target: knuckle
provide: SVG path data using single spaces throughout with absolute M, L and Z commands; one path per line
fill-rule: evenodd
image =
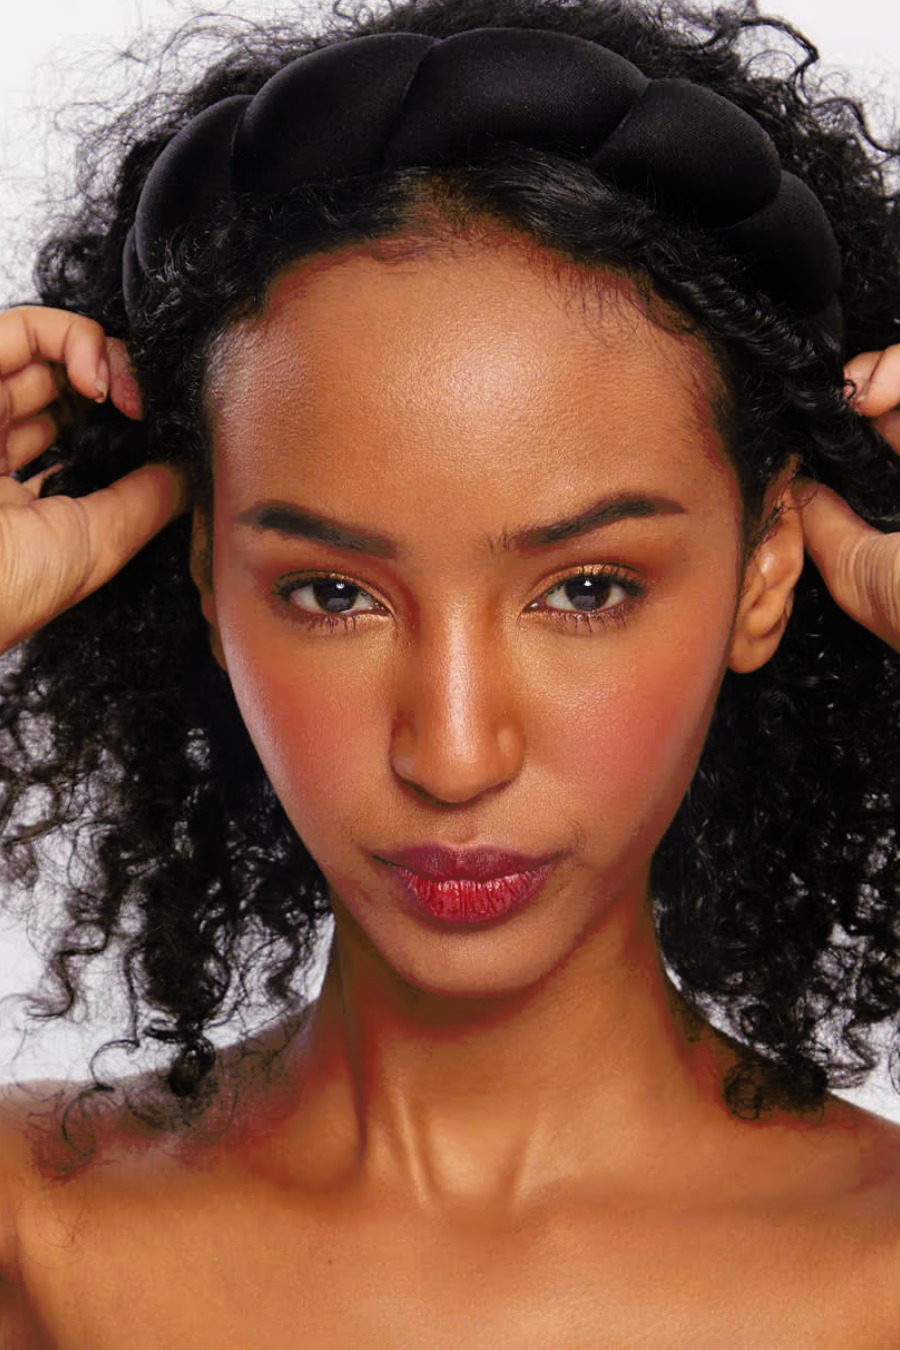
M 871 616 L 875 632 L 897 632 L 900 619 L 900 553 L 890 536 L 882 536 L 872 540 L 864 551 L 858 584 L 861 590 L 861 605 Z

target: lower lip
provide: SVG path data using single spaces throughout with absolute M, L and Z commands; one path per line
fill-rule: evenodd
M 539 891 L 553 866 L 552 861 L 537 869 L 496 878 L 482 882 L 465 879 L 437 881 L 419 875 L 401 867 L 392 867 L 393 872 L 404 891 L 421 911 L 442 922 L 459 925 L 476 925 L 490 922 L 522 907 Z

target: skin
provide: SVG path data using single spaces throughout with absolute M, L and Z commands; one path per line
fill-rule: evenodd
M 731 1050 L 726 1038 L 693 1023 L 661 968 L 648 911 L 649 861 L 691 778 L 725 669 L 752 672 L 777 649 L 804 554 L 803 519 L 783 479 L 773 484 L 768 505 L 784 504 L 779 523 L 742 572 L 738 491 L 707 404 L 714 375 L 698 347 L 655 326 L 610 277 L 591 300 L 581 278 L 510 238 L 483 248 L 458 241 L 389 260 L 361 249 L 291 270 L 276 282 L 266 314 L 228 335 L 209 379 L 216 488 L 214 520 L 195 514 L 192 569 L 214 649 L 284 808 L 330 882 L 337 931 L 322 997 L 285 1056 L 277 1089 L 261 1088 L 235 1126 L 188 1158 L 135 1135 L 113 1139 L 112 1162 L 51 1195 L 30 1179 L 20 1140 L 7 1138 L 7 1270 L 29 1297 L 10 1302 L 22 1346 L 297 1344 L 297 1308 L 303 1308 L 303 1346 L 350 1346 L 658 1346 L 663 1325 L 673 1345 L 891 1346 L 900 1326 L 896 1273 L 900 1242 L 897 1130 L 832 1099 L 820 1119 L 734 1120 L 718 1095 Z M 544 890 L 522 911 L 476 931 L 441 931 L 404 903 L 371 853 L 420 842 L 489 843 L 561 857 Z M 523 554 L 485 547 L 485 538 L 570 515 L 599 498 L 627 492 L 679 506 Z M 394 559 L 252 529 L 239 518 L 273 496 L 397 541 Z M 308 586 L 288 602 L 275 588 L 313 573 L 338 573 L 360 588 L 355 628 L 304 627 L 316 601 Z M 574 626 L 561 583 L 591 567 L 634 583 L 605 593 L 608 623 Z M 182 1292 L 186 1268 L 204 1300 Z
M 513 244 L 491 250 L 458 248 L 391 264 L 359 253 L 283 277 L 264 320 L 238 329 L 220 357 L 211 388 L 216 487 L 212 577 L 201 568 L 208 537 L 198 520 L 194 567 L 213 640 L 260 756 L 292 822 L 330 881 L 338 935 L 326 993 L 312 1033 L 320 1055 L 346 1086 L 346 1134 L 357 1166 L 427 1203 L 458 1198 L 518 1206 L 574 1166 L 607 1167 L 611 1149 L 639 1162 L 649 1139 L 672 1127 L 655 1106 L 661 1082 L 696 1125 L 695 1057 L 675 1028 L 646 910 L 650 858 L 692 775 L 726 666 L 751 669 L 775 648 L 804 551 L 798 517 L 792 512 L 755 562 L 742 603 L 737 489 L 700 395 L 705 376 L 698 352 L 654 326 L 614 290 L 592 313 L 577 285 Z M 463 932 L 442 932 L 397 898 L 375 852 L 424 841 L 498 844 L 561 860 L 539 900 L 500 924 Z M 486 548 L 484 540 L 526 523 L 567 517 L 598 498 L 626 494 L 665 498 L 678 506 L 665 516 L 627 521 L 522 557 Z M 397 559 L 370 558 L 234 523 L 256 504 L 275 496 L 396 539 Z M 335 570 L 361 588 L 355 629 L 306 628 L 272 592 L 286 577 Z M 588 566 L 620 569 L 644 589 L 638 598 L 608 587 L 608 622 L 575 626 L 559 581 Z M 317 608 L 308 585 L 294 600 Z
M 162 464 L 147 465 L 82 500 L 61 496 L 38 500 L 39 489 L 53 468 L 20 483 L 8 474 L 24 467 L 54 442 L 63 402 L 70 417 L 89 401 L 104 402 L 108 396 L 127 416 L 140 417 L 140 401 L 122 343 L 106 338 L 100 325 L 80 316 L 26 305 L 0 315 L 0 593 L 5 597 L 0 620 L 0 652 L 8 649 L 108 581 L 161 528 L 190 505 L 185 479 Z

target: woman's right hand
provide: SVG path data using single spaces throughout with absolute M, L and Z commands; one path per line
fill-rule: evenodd
M 5 651 L 104 584 L 163 527 L 190 506 L 189 492 L 184 472 L 162 463 L 143 466 L 108 486 L 85 497 L 37 497 L 43 481 L 55 468 L 21 483 L 9 475 L 33 461 L 51 445 L 59 429 L 52 405 L 72 392 L 102 403 L 108 395 L 127 416 L 141 417 L 139 399 L 122 344 L 108 338 L 94 320 L 49 308 L 26 306 L 0 313 L 0 652 Z

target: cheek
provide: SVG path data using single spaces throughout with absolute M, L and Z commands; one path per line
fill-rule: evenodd
M 653 617 L 611 633 L 582 638 L 532 637 L 516 661 L 516 697 L 508 711 L 520 724 L 525 755 L 518 785 L 509 785 L 521 817 L 543 811 L 548 839 L 576 825 L 597 865 L 614 871 L 649 858 L 678 807 L 699 757 L 726 665 L 733 609 L 732 595 L 692 593 L 691 603 L 658 606 Z M 219 627 L 233 690 L 247 728 L 274 789 L 294 827 L 314 857 L 332 867 L 356 836 L 392 835 L 386 827 L 403 805 L 390 759 L 397 684 L 396 647 L 369 638 L 313 636 L 276 625 L 252 603 L 245 604 L 233 597 L 219 606 Z
M 221 630 L 232 687 L 244 721 L 274 789 L 296 830 L 315 857 L 325 839 L 339 836 L 343 820 L 352 819 L 362 793 L 370 798 L 385 775 L 387 746 L 381 730 L 386 720 L 386 695 L 369 661 L 365 666 L 366 678 L 360 679 L 360 663 L 348 649 L 354 646 L 352 639 L 322 640 L 319 651 L 301 647 L 305 635 L 273 640 L 270 630 L 255 634 L 246 624 L 223 625 Z
M 659 662 L 622 694 L 614 728 L 607 739 L 607 753 L 618 768 L 618 790 L 626 801 L 630 795 L 644 803 L 644 813 L 653 818 L 661 811 L 669 820 L 686 790 L 704 742 L 723 671 L 723 662 L 716 660 L 705 670 L 695 663 Z
M 591 658 L 591 671 L 555 679 L 551 709 L 545 705 L 544 724 L 548 732 L 543 751 L 554 762 L 554 774 L 581 807 L 591 850 L 619 849 L 630 838 L 629 854 L 652 853 L 676 812 L 699 759 L 726 666 L 731 624 L 731 607 L 720 603 L 707 613 L 708 623 L 661 632 L 656 624 L 642 633 L 613 635 L 601 658 Z

